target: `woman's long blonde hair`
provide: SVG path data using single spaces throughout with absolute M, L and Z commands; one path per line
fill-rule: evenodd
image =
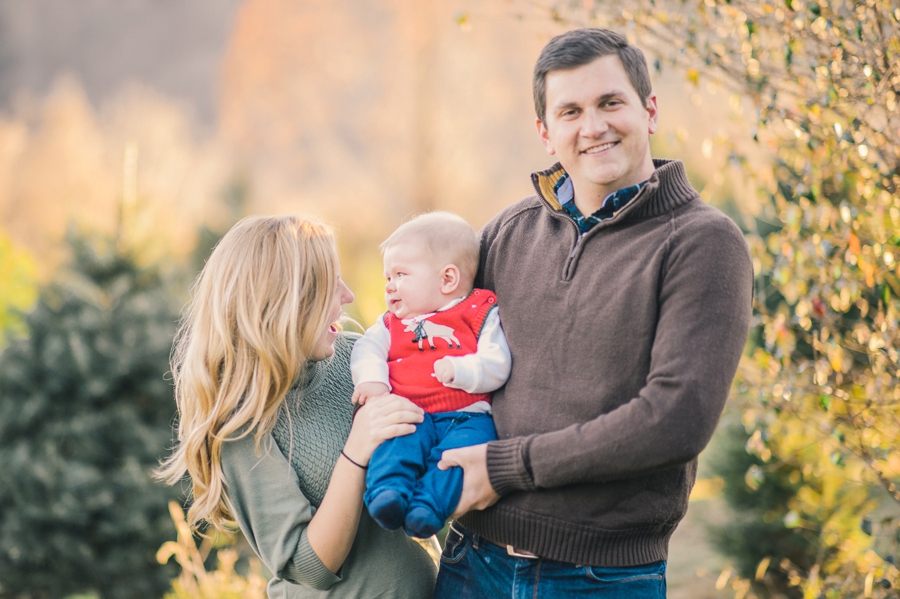
M 202 520 L 218 530 L 232 519 L 223 495 L 224 485 L 221 463 L 222 445 L 228 438 L 254 433 L 258 450 L 261 437 L 271 430 L 286 393 L 299 376 L 322 331 L 328 326 L 338 279 L 337 255 L 332 231 L 324 225 L 292 216 L 245 218 L 232 227 L 215 248 L 195 282 L 174 343 L 171 362 L 179 418 L 177 427 L 179 444 L 157 471 L 157 477 L 173 485 L 189 473 L 192 483 L 193 501 L 188 513 L 188 523 L 196 530 Z

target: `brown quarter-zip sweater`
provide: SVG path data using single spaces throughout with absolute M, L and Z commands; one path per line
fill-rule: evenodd
M 732 220 L 702 201 L 687 180 L 681 161 L 655 161 L 656 170 L 639 194 L 610 219 L 598 224 L 580 238 L 576 224 L 563 212 L 552 190 L 563 171 L 559 165 L 533 176 L 537 194 L 510 206 L 487 224 L 481 232 L 481 262 L 477 285 L 495 291 L 513 359 L 512 373 L 505 386 L 493 394 L 493 409 L 499 440 L 488 445 L 489 480 L 502 499 L 488 510 L 467 513 L 459 522 L 485 538 L 555 560 L 600 566 L 632 566 L 667 559 L 668 539 L 685 513 L 695 477 L 698 453 L 707 445 L 723 409 L 749 331 L 753 270 L 747 244 Z

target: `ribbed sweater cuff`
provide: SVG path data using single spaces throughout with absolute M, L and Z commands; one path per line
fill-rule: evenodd
M 502 496 L 517 491 L 528 491 L 536 489 L 532 476 L 527 467 L 525 457 L 527 446 L 527 439 L 519 438 L 489 442 L 487 449 L 487 466 L 490 482 L 496 493 Z
M 285 579 L 319 590 L 327 590 L 337 582 L 342 580 L 341 576 L 334 574 L 326 568 L 309 543 L 306 529 L 303 529 L 293 560 L 286 565 L 280 576 Z

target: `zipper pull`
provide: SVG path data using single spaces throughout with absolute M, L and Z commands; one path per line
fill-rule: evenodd
M 574 256 L 583 238 L 584 234 L 580 233 L 580 231 L 579 230 L 579 235 L 573 248 L 569 256 L 570 261 Z

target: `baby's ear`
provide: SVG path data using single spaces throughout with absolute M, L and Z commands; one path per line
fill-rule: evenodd
M 453 264 L 448 264 L 441 269 L 441 291 L 445 294 L 450 294 L 455 292 L 459 287 L 461 278 L 459 268 Z

